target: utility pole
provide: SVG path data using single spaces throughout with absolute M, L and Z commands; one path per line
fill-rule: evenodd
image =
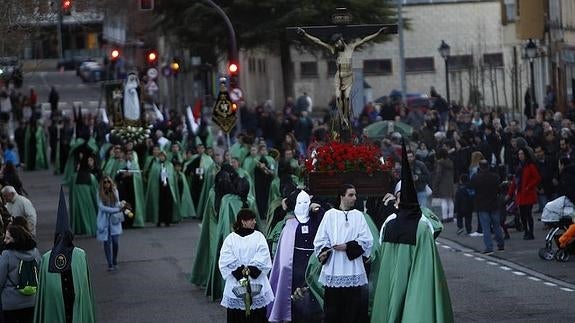
M 406 98 L 407 85 L 406 84 L 405 58 L 404 33 L 404 26 L 402 12 L 402 0 L 397 0 L 398 24 L 399 45 L 400 67 L 401 92 L 402 94 L 402 103 L 405 104 L 407 103 Z
M 63 59 L 63 42 L 62 27 L 63 23 L 62 0 L 58 0 L 56 1 L 57 9 L 57 29 L 58 51 L 58 55 L 59 59 Z

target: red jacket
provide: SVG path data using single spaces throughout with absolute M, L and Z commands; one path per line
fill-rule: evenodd
M 536 165 L 533 163 L 529 163 L 523 167 L 520 185 L 520 187 L 516 187 L 516 180 L 512 181 L 507 193 L 511 198 L 515 193 L 515 201 L 517 205 L 532 205 L 537 203 L 537 187 L 541 180 L 539 172 Z

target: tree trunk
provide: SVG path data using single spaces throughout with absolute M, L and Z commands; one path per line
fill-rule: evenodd
M 293 88 L 294 76 L 293 63 L 291 59 L 290 44 L 285 32 L 281 34 L 280 49 L 280 55 L 282 70 L 284 99 L 288 97 L 293 97 L 294 93 Z

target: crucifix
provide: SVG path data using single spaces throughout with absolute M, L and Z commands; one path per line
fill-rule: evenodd
M 335 13 L 332 17 L 332 21 L 334 25 L 327 26 L 293 27 L 287 28 L 288 30 L 295 30 L 298 36 L 303 37 L 309 41 L 322 47 L 327 49 L 332 55 L 336 56 L 336 63 L 337 69 L 334 79 L 335 94 L 338 113 L 340 134 L 346 136 L 351 136 L 351 103 L 350 98 L 353 82 L 352 59 L 353 53 L 357 48 L 383 34 L 393 34 L 397 33 L 397 25 L 393 24 L 374 24 L 350 25 L 351 20 L 351 16 L 345 8 L 337 8 Z M 328 42 L 321 40 L 329 37 L 331 41 Z

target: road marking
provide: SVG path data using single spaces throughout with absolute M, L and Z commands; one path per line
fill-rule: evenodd
M 513 271 L 513 274 L 520 276 L 525 276 L 526 274 L 522 272 L 518 271 Z
M 519 276 L 523 276 L 532 281 L 539 282 L 543 282 L 544 285 L 552 287 L 557 287 L 566 292 L 575 292 L 575 289 L 572 284 L 558 280 L 555 280 L 551 277 L 547 277 L 543 274 L 541 279 L 530 275 L 537 275 L 541 273 L 537 273 L 533 274 L 532 271 L 527 268 L 521 266 L 510 262 L 504 259 L 494 258 L 496 259 L 475 256 L 474 251 L 458 245 L 457 242 L 450 241 L 449 245 L 443 242 L 439 243 L 435 242 L 446 249 L 452 249 L 461 252 L 464 256 L 473 258 L 478 261 L 484 261 L 488 264 L 493 266 L 498 265 L 501 270 L 508 271 L 512 271 L 513 274 Z M 454 242 L 456 246 L 450 244 Z M 552 281 L 557 281 L 557 283 L 553 283 Z M 445 248 L 446 244 L 449 248 Z M 495 261 L 488 261 L 491 259 Z
M 441 247 L 446 249 L 450 249 L 452 248 L 446 245 L 441 245 Z
M 553 286 L 557 286 L 557 284 L 549 282 L 544 282 L 545 285 L 555 287 Z

